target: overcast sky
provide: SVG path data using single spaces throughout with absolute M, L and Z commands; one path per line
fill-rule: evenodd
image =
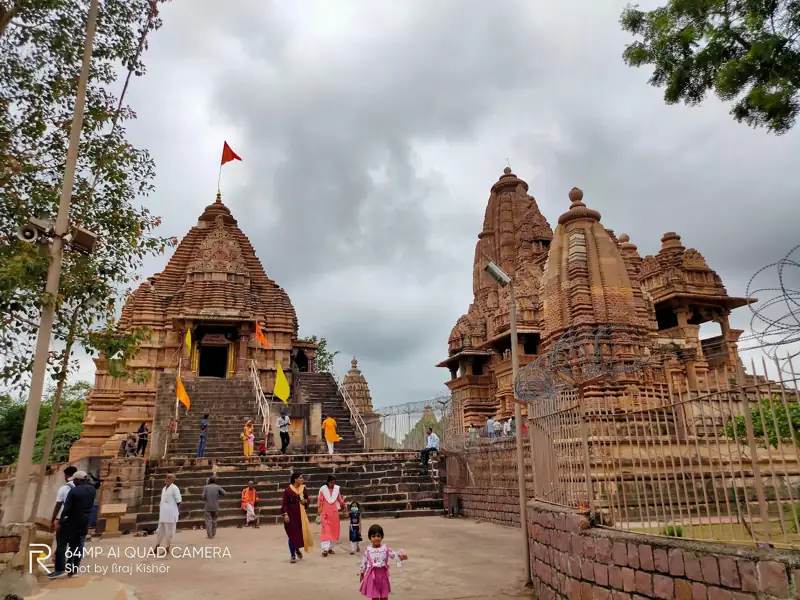
M 342 375 L 356 355 L 377 405 L 423 400 L 443 391 L 448 372 L 433 366 L 446 356 L 449 331 L 471 302 L 472 258 L 490 189 L 509 160 L 514 172 L 526 181 L 552 226 L 569 205 L 567 194 L 573 185 L 584 189 L 586 204 L 602 213 L 605 226 L 630 235 L 642 255 L 658 251 L 663 232 L 677 230 L 687 247 L 696 247 L 723 278 L 731 295 L 743 295 L 748 278 L 757 268 L 780 257 L 798 242 L 800 132 L 778 137 L 733 122 L 725 106 L 712 99 L 700 108 L 663 105 L 662 91 L 648 86 L 649 69 L 629 69 L 620 57 L 629 38 L 617 24 L 625 1 L 563 0 L 558 3 L 524 0 L 384 0 L 273 2 L 191 0 L 173 2 L 162 7 L 163 28 L 150 39 L 147 76 L 134 81 L 126 98 L 140 118 L 128 128 L 133 144 L 149 148 L 157 163 L 156 192 L 142 201 L 163 217 L 162 235 L 183 236 L 214 197 L 223 139 L 244 159 L 225 166 L 222 182 L 224 200 L 255 247 L 268 275 L 286 289 L 298 314 L 301 336 L 322 335 L 341 353 L 337 365 Z M 733 326 L 746 327 L 750 313 L 741 308 Z M 149 261 L 145 275 L 162 269 L 165 261 Z M 80 374 L 88 379 L 94 371 L 87 362 Z

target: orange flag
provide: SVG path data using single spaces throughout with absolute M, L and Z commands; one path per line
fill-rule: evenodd
M 189 410 L 190 406 L 190 399 L 188 394 L 186 391 L 180 376 L 178 376 L 176 383 L 176 396 L 178 400 L 184 405 L 187 411 Z
M 234 152 L 226 141 L 224 143 L 221 161 L 221 166 L 225 164 L 234 160 L 242 161 L 241 157 Z
M 258 322 L 256 320 L 255 325 L 255 334 L 256 340 L 268 348 L 271 348 L 271 346 L 268 342 Z

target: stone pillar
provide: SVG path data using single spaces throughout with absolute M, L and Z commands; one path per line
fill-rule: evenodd
M 366 412 L 361 415 L 364 421 L 366 427 L 364 448 L 368 451 L 383 450 L 382 438 L 381 434 L 382 432 L 380 416 L 382 415 L 372 412 Z
M 176 392 L 176 373 L 162 373 L 159 377 L 156 390 L 156 405 L 149 445 L 151 458 L 161 458 L 165 453 L 170 437 L 170 422 L 174 415 Z
M 23 597 L 32 597 L 39 592 L 36 576 L 29 572 L 31 546 L 36 540 L 36 525 L 32 523 L 12 523 L 0 526 L 0 596 L 4 597 L 8 594 L 14 594 Z M 45 570 L 41 569 L 36 573 L 45 574 Z M 47 549 L 42 546 L 42 550 L 47 554 Z M 35 558 L 32 565 L 37 568 Z M 34 547 L 34 551 L 38 548 Z

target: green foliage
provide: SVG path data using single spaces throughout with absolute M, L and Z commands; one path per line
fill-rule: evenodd
M 771 398 L 761 398 L 760 407 L 751 408 L 750 414 L 755 438 L 776 448 L 779 440 L 791 443 L 793 430 L 796 445 L 800 446 L 800 404 L 794 402 L 788 403 L 791 420 L 791 429 L 785 407 L 780 396 L 775 396 Z M 725 425 L 725 434 L 730 438 L 738 439 L 740 444 L 747 444 L 746 422 L 744 415 L 737 415 Z
M 768 131 L 778 134 L 784 133 L 793 127 L 800 107 L 800 3 L 795 0 L 668 0 L 666 5 L 650 11 L 640 11 L 637 5 L 628 5 L 620 18 L 621 28 L 639 38 L 625 48 L 623 58 L 629 66 L 651 65 L 654 69 L 649 84 L 664 89 L 664 99 L 667 104 L 683 103 L 697 106 L 711 90 L 722 100 L 731 104 L 731 113 L 734 119 L 754 127 L 766 127 Z
M 91 350 L 88 337 L 94 324 L 111 322 L 145 257 L 163 252 L 177 241 L 153 235 L 161 220 L 133 202 L 151 191 L 155 165 L 146 150 L 134 148 L 126 139 L 124 123 L 136 115 L 112 89 L 121 70 L 137 76 L 145 73 L 140 54 L 146 49 L 146 34 L 162 25 L 152 0 L 107 0 L 101 2 L 70 214 L 70 224 L 83 226 L 99 236 L 95 252 L 89 257 L 70 250 L 65 251 L 58 297 L 43 295 L 49 256 L 42 248 L 18 241 L 14 232 L 32 216 L 55 221 L 85 39 L 88 0 L 17 0 L 0 3 L 0 202 L 0 353 L 5 358 L 0 373 L 0 385 L 25 387 L 31 365 L 41 309 L 47 303 L 55 303 L 54 347 L 67 347 L 69 338 Z M 64 357 L 71 349 L 51 352 L 49 366 L 54 379 L 59 379 L 63 363 L 69 371 L 75 365 Z
M 316 335 L 304 339 L 301 341 L 317 344 L 317 348 L 315 358 L 315 370 L 319 373 L 328 373 L 333 365 L 333 361 L 336 355 L 340 353 L 339 351 L 328 351 L 327 342 L 326 338 L 322 337 L 318 339 Z
M 69 456 L 69 451 L 71 447 L 80 437 L 87 399 L 92 387 L 88 382 L 81 381 L 74 384 L 65 386 L 52 443 L 49 463 L 67 462 Z M 34 449 L 34 462 L 41 462 L 43 449 L 49 428 L 49 416 L 48 422 L 38 430 Z M 45 403 L 51 408 L 49 412 L 51 415 L 54 399 L 54 391 Z
M 431 428 L 442 439 L 444 430 L 443 422 L 437 421 L 434 415 L 433 418 L 424 415 L 406 435 L 403 441 L 403 448 L 407 449 L 424 448 L 427 442 L 427 428 Z
M 68 459 L 69 448 L 80 436 L 85 409 L 85 403 L 92 386 L 86 382 L 78 382 L 64 387 L 61 406 L 54 436 L 50 462 L 62 462 Z M 11 465 L 17 460 L 24 420 L 25 402 L 7 395 L 0 395 L 0 465 Z M 42 404 L 39 416 L 36 441 L 34 451 L 34 461 L 39 463 L 47 433 L 55 397 L 54 387 Z
M 678 525 L 668 525 L 660 529 L 660 535 L 672 537 L 683 537 L 683 531 L 682 526 Z

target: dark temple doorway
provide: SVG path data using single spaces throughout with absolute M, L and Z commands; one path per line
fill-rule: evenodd
M 227 374 L 229 345 L 201 345 L 200 347 L 198 371 L 198 375 L 202 377 L 211 377 L 226 378 Z
M 297 353 L 295 360 L 295 364 L 299 372 L 309 372 L 309 364 L 308 359 L 304 351 L 301 348 Z

